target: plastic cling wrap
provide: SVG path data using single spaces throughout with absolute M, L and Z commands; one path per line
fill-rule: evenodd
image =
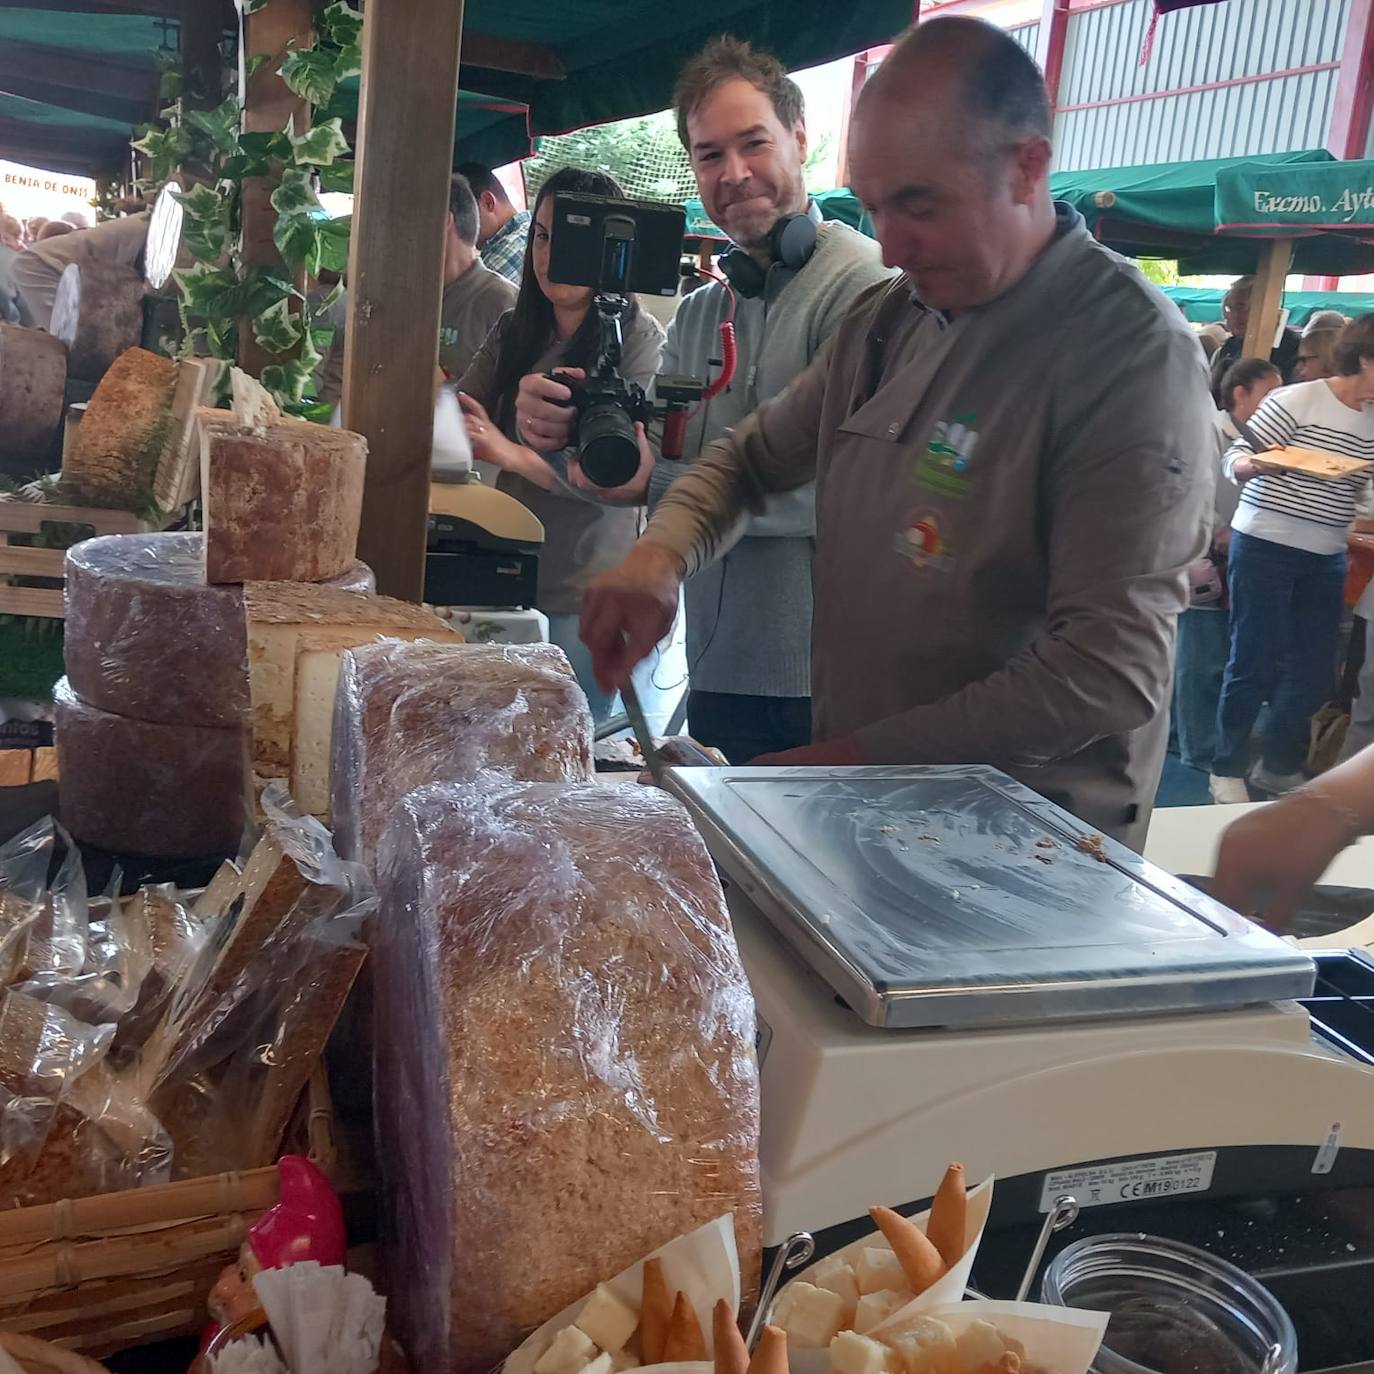
M 683 808 L 652 789 L 490 781 L 472 785 L 436 784 L 409 794 L 394 812 L 379 854 L 381 907 L 377 951 L 377 1130 L 389 1204 L 395 1315 L 416 1367 L 482 1374 L 564 1306 L 664 1243 L 727 1212 L 733 1213 L 745 1297 L 757 1291 L 761 1235 L 754 1007 L 714 869 Z
M 221 727 L 238 725 L 249 705 L 242 588 L 236 585 L 208 586 L 204 575 L 204 536 L 200 533 L 141 533 L 93 538 L 70 548 L 65 559 L 66 594 L 65 663 L 72 689 L 81 700 L 104 711 L 152 722 Z M 342 590 L 368 592 L 375 588 L 371 570 L 359 561 L 330 584 Z
M 337 694 L 333 735 L 332 812 L 340 852 L 370 862 L 391 811 L 409 791 L 433 781 L 469 782 L 489 771 L 528 782 L 579 782 L 592 778 L 592 723 L 586 700 L 561 649 L 548 645 L 511 646 L 384 642 L 351 650 L 344 657 Z

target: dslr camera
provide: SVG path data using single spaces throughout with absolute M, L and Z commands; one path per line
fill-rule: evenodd
M 648 423 L 652 418 L 684 412 L 702 396 L 704 385 L 690 378 L 660 376 L 655 382 L 655 403 L 650 402 L 643 388 L 622 377 L 623 323 L 629 293 L 675 296 L 678 289 L 686 217 L 682 209 L 653 203 L 568 192 L 554 195 L 549 274 L 554 282 L 593 288 L 600 335 L 597 358 L 584 381 L 553 372 L 547 375 L 569 387 L 578 417 L 576 444 L 579 462 L 588 481 L 605 488 L 621 487 L 634 477 L 641 462 L 634 422 Z

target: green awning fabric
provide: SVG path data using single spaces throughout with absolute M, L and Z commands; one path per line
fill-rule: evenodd
M 1289 311 L 1289 324 L 1301 328 L 1318 310 L 1335 309 L 1350 318 L 1374 311 L 1374 293 L 1348 292 L 1290 292 L 1284 293 L 1283 304 Z M 1225 293 L 1222 289 L 1178 286 L 1163 287 L 1166 294 L 1182 307 L 1189 322 L 1203 324 L 1218 322 L 1222 319 L 1221 303 Z
M 1214 218 L 1219 229 L 1227 233 L 1264 237 L 1278 237 L 1333 232 L 1374 239 L 1374 161 L 1361 160 L 1305 165 L 1275 166 L 1249 161 L 1220 170 L 1216 178 Z

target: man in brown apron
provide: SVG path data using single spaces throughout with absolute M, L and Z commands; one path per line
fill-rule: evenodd
M 1211 402 L 1202 352 L 1176 309 L 1129 264 L 1096 244 L 1075 212 L 1050 198 L 1050 105 L 1038 69 L 1005 33 L 973 19 L 949 18 L 925 22 L 899 43 L 862 95 L 851 127 L 851 185 L 872 215 L 885 260 L 904 275 L 861 296 L 823 354 L 787 389 L 710 448 L 668 493 L 633 553 L 591 587 L 584 602 L 583 635 L 607 684 L 618 684 L 670 624 L 680 579 L 729 548 L 742 516 L 767 494 L 818 481 L 812 673 L 816 744 L 762 761 L 788 764 L 993 763 L 1110 834 L 1140 842 L 1165 751 L 1176 616 L 1186 606 L 1186 567 L 1205 547 L 1212 488 Z

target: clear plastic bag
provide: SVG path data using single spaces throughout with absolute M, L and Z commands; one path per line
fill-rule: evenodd
M 40 975 L 72 976 L 82 971 L 86 956 L 87 890 L 80 855 L 66 833 L 52 817 L 45 817 L 0 847 L 0 981 L 8 985 Z
M 717 878 L 701 839 L 678 802 L 651 788 L 492 782 L 473 785 L 436 784 L 410 793 L 395 810 L 379 852 L 380 911 L 376 944 L 377 1046 L 374 1080 L 379 1157 L 388 1207 L 395 1317 L 417 1367 L 480 1374 L 567 1304 L 663 1243 L 728 1211 L 733 1214 L 746 1302 L 756 1293 L 761 1239 L 755 1010 Z
M 587 702 L 561 649 L 550 645 L 471 645 L 384 641 L 348 651 L 343 658 L 334 718 L 331 810 L 339 852 L 370 863 L 389 815 L 402 797 L 415 788 L 436 781 L 468 782 L 488 772 L 526 781 L 573 782 L 590 780 L 592 774 L 592 722 Z

